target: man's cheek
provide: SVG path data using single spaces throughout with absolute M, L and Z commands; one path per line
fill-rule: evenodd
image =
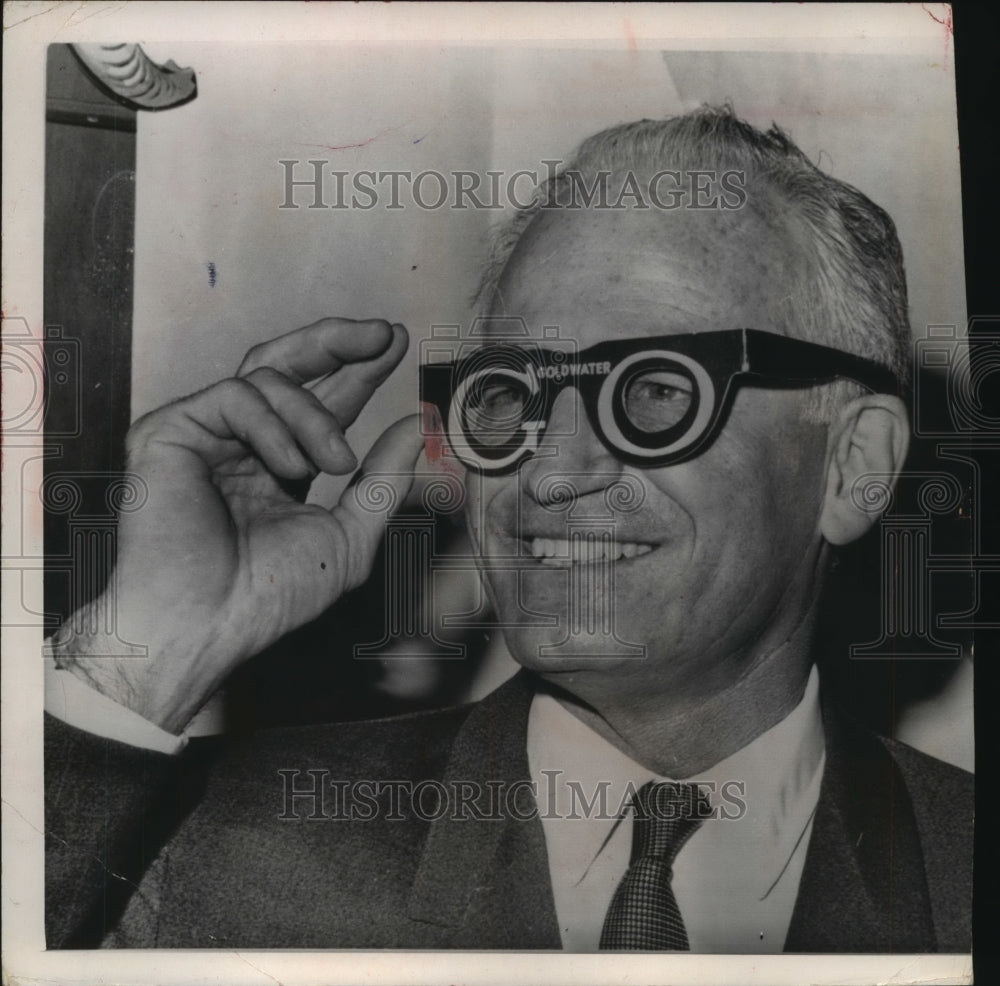
M 466 521 L 470 539 L 477 554 L 485 559 L 497 552 L 496 539 L 503 536 L 516 537 L 518 532 L 513 529 L 514 520 L 505 519 L 516 517 L 517 511 L 503 508 L 500 501 L 501 495 L 510 483 L 507 477 L 484 477 L 477 473 L 469 472 L 466 481 L 466 501 L 465 505 Z
M 477 474 L 471 473 L 466 475 L 465 486 L 466 497 L 464 507 L 467 533 L 474 552 L 478 556 L 482 556 L 483 550 L 484 512 L 483 508 L 484 500 L 481 479 Z

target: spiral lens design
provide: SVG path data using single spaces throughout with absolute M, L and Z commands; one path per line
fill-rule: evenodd
M 713 381 L 702 365 L 686 354 L 661 350 L 635 353 L 621 361 L 604 380 L 598 400 L 597 414 L 600 427 L 608 442 L 616 449 L 639 460 L 657 460 L 666 456 L 681 455 L 704 435 L 711 423 L 716 401 Z

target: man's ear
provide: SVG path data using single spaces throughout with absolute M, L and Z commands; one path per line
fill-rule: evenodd
M 892 489 L 908 451 L 910 431 L 908 415 L 903 401 L 893 395 L 867 394 L 847 402 L 831 427 L 829 436 L 827 488 L 820 520 L 820 530 L 825 539 L 833 545 L 845 545 L 859 538 L 869 530 L 885 509 L 885 498 L 875 497 L 870 506 L 863 492 L 865 475 Z

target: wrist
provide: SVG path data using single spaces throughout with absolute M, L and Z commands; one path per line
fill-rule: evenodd
M 153 660 L 147 647 L 126 642 L 113 632 L 107 632 L 89 618 L 96 603 L 74 614 L 44 645 L 44 653 L 54 659 L 55 668 L 69 673 L 90 688 L 162 729 L 177 735 L 181 734 L 196 709 L 189 710 L 181 695 L 170 695 L 162 674 L 152 673 Z

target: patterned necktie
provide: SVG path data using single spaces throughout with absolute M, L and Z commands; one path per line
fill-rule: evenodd
M 608 909 L 603 926 L 599 946 L 603 950 L 664 950 L 687 951 L 689 947 L 686 931 L 671 885 L 673 861 L 684 844 L 711 810 L 704 796 L 695 785 L 650 781 L 638 791 L 633 802 L 634 813 L 631 857 L 629 867 L 617 888 Z

